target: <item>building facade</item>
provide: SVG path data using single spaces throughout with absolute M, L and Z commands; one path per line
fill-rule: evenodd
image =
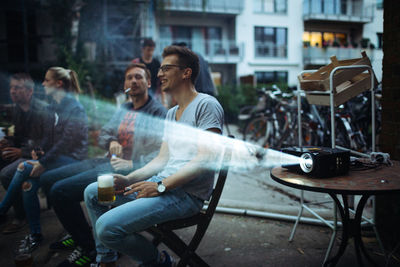
M 297 84 L 297 75 L 304 69 L 314 69 L 329 63 L 330 56 L 335 55 L 340 59 L 359 57 L 361 50 L 366 50 L 372 61 L 377 78 L 381 80 L 382 68 L 383 0 L 179 0 L 105 0 L 99 1 L 87 0 L 84 5 L 75 8 L 77 15 L 70 33 L 83 42 L 88 60 L 95 62 L 101 61 L 110 66 L 122 69 L 135 57 L 140 53 L 140 38 L 152 37 L 157 45 L 156 55 L 160 57 L 163 48 L 175 42 L 184 42 L 192 49 L 203 56 L 209 63 L 214 76 L 219 84 L 238 84 L 242 77 L 250 77 L 252 82 L 260 84 L 282 82 L 293 86 Z M 55 45 L 52 39 L 53 24 L 49 9 L 50 3 L 46 0 L 28 0 L 23 7 L 10 0 L 5 0 L 5 8 L 0 10 L 0 64 L 3 69 L 10 72 L 25 70 L 29 71 L 56 60 Z
M 378 80 L 382 78 L 382 48 L 383 12 L 381 0 L 223 0 L 213 1 L 191 0 L 155 1 L 154 13 L 148 17 L 147 25 L 155 25 L 148 28 L 147 36 L 153 36 L 158 45 L 158 53 L 161 53 L 163 47 L 175 42 L 186 42 L 191 49 L 204 56 L 209 62 L 212 70 L 220 78 L 222 83 L 236 83 L 244 76 L 253 76 L 254 82 L 259 84 L 283 82 L 293 86 L 297 84 L 297 75 L 304 69 L 314 69 L 330 63 L 330 57 L 334 55 L 339 59 L 360 57 L 361 50 L 366 50 L 371 59 Z

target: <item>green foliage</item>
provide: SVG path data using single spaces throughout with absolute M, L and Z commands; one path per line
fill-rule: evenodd
M 240 108 L 246 105 L 255 105 L 257 102 L 257 97 L 256 90 L 253 86 L 245 85 L 239 86 L 229 85 L 224 86 L 218 86 L 218 93 L 217 98 L 221 104 L 224 109 L 225 114 L 225 118 L 230 122 L 235 122 L 239 113 Z

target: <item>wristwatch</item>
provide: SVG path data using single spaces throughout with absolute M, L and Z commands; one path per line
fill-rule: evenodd
M 157 181 L 157 191 L 161 194 L 163 194 L 166 190 L 166 186 L 161 182 L 163 181 L 159 181 L 158 183 Z

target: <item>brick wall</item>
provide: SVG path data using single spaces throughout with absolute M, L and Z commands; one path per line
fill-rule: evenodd
M 382 107 L 382 131 L 379 142 L 381 150 L 390 154 L 392 159 L 400 160 L 400 11 L 400 0 L 384 0 L 384 23 L 383 46 L 384 57 L 383 58 L 383 71 L 382 86 L 383 90 Z M 400 239 L 400 194 L 392 194 L 394 195 L 380 196 L 376 198 L 376 211 L 377 227 L 380 232 L 386 248 L 390 250 L 396 246 Z M 399 256 L 400 252 L 398 249 L 395 253 Z

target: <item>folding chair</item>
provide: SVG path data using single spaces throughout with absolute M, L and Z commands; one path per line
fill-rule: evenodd
M 170 221 L 156 225 L 146 230 L 149 233 L 154 236 L 153 243 L 157 246 L 161 243 L 163 243 L 180 257 L 180 260 L 177 266 L 184 266 L 188 265 L 193 266 L 210 266 L 196 254 L 195 251 L 199 245 L 208 227 L 213 216 L 220 198 L 226 180 L 231 156 L 231 151 L 227 148 L 224 154 L 222 163 L 217 180 L 212 193 L 211 198 L 207 206 L 196 215 L 186 218 Z M 191 226 L 196 226 L 196 230 L 188 244 L 181 240 L 178 235 L 173 231 Z

